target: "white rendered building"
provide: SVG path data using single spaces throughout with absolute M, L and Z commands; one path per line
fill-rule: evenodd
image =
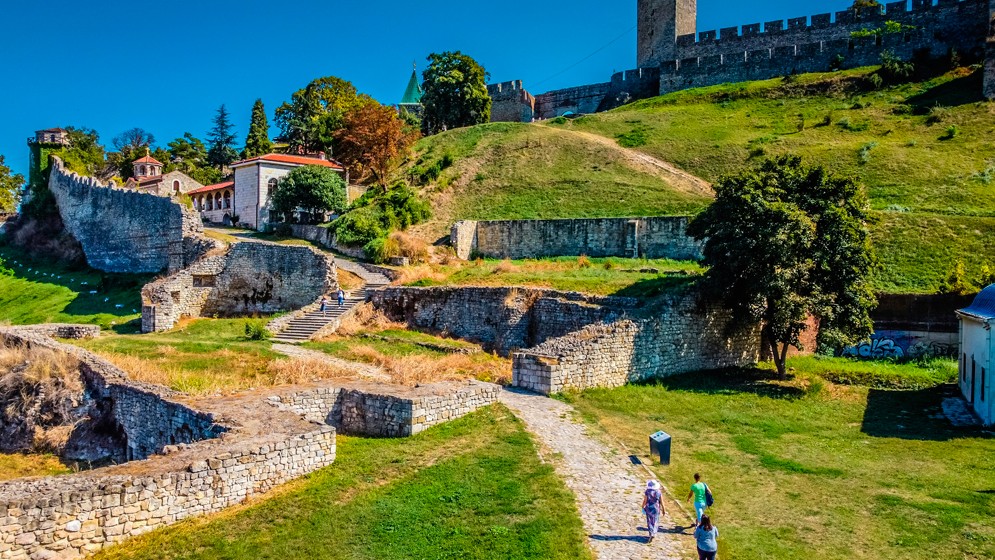
M 958 385 L 962 394 L 984 425 L 995 425 L 995 392 L 993 380 L 995 349 L 993 349 L 992 325 L 995 320 L 995 283 L 979 293 L 970 307 L 957 311 L 960 324 L 960 348 Z
M 279 181 L 295 168 L 307 165 L 316 165 L 330 168 L 343 175 L 344 179 L 348 180 L 342 165 L 321 157 L 311 157 L 282 154 L 269 154 L 235 163 L 230 166 L 234 172 L 234 211 L 240 226 L 263 231 L 269 223 L 269 203 Z

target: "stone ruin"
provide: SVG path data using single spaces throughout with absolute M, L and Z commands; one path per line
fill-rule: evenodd
M 192 398 L 158 386 L 129 381 L 127 374 L 93 353 L 49 339 L 46 334 L 85 333 L 87 327 L 0 328 L 0 343 L 37 346 L 77 356 L 90 399 L 99 401 L 120 434 L 122 464 L 64 476 L 18 479 L 0 483 L 0 560 L 24 560 L 40 558 L 74 558 L 189 517 L 218 511 L 333 463 L 336 458 L 336 431 L 376 437 L 401 437 L 464 415 L 496 401 L 497 386 L 473 381 L 440 383 L 418 388 L 339 382 L 251 392 L 228 397 Z

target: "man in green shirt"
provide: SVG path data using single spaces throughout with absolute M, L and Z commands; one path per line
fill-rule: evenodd
M 691 485 L 689 494 L 686 501 L 690 501 L 694 497 L 694 506 L 696 517 L 696 526 L 700 524 L 701 518 L 707 507 L 706 497 L 707 485 L 701 481 L 701 477 L 699 473 L 695 473 L 694 476 L 695 483 Z

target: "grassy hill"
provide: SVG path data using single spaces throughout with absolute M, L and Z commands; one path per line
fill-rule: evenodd
M 995 130 L 995 105 L 981 100 L 980 72 L 963 68 L 929 81 L 871 90 L 867 78 L 874 68 L 688 90 L 635 103 L 610 112 L 528 125 L 494 124 L 454 131 L 420 141 L 417 160 L 407 168 L 415 178 L 446 158 L 455 161 L 425 188 L 435 205 L 440 222 L 463 218 L 533 218 L 640 215 L 700 210 L 708 201 L 707 194 L 639 164 L 632 154 L 646 154 L 713 182 L 762 158 L 792 152 L 838 173 L 855 175 L 866 185 L 874 211 L 873 238 L 884 268 L 875 280 L 879 289 L 896 292 L 933 292 L 957 260 L 963 260 L 974 275 L 995 251 L 995 147 L 989 139 Z

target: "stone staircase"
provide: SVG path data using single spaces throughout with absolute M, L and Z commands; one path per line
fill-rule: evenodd
M 351 272 L 364 280 L 364 285 L 360 288 L 351 292 L 340 308 L 333 294 L 329 297 L 329 303 L 325 313 L 315 310 L 292 320 L 287 327 L 272 338 L 273 342 L 291 344 L 295 344 L 308 341 L 318 333 L 335 323 L 331 331 L 336 329 L 341 319 L 367 300 L 369 292 L 376 290 L 390 283 L 390 279 L 379 273 L 368 270 L 362 264 L 337 258 L 336 263 L 338 268 Z

